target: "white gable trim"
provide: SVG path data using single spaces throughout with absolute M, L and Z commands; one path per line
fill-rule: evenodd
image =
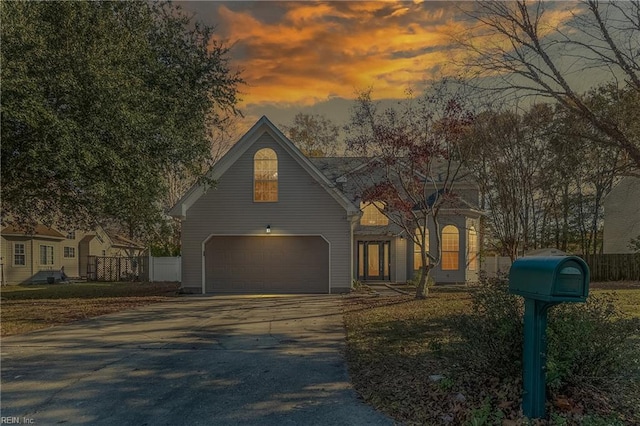
M 346 211 L 348 216 L 359 215 L 361 211 L 321 173 L 295 146 L 267 117 L 263 116 L 252 127 L 210 170 L 207 174 L 208 178 L 215 180 L 219 179 L 257 140 L 265 131 L 306 170 Z M 188 209 L 207 191 L 203 184 L 197 184 L 190 188 L 169 212 L 171 216 L 185 219 Z

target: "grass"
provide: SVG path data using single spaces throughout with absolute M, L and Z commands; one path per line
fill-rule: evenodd
M 619 283 L 613 282 L 611 283 L 597 283 L 591 285 L 591 292 L 600 293 L 614 293 L 618 299 L 618 306 L 622 312 L 631 317 L 636 318 L 640 318 L 640 282 L 621 282 Z
M 177 294 L 179 285 L 175 283 L 132 283 L 79 283 L 44 285 L 23 285 L 2 287 L 0 294 L 1 299 L 0 312 L 0 335 L 5 336 L 18 334 L 119 311 L 153 303 L 165 301 Z
M 467 290 L 433 287 L 427 300 L 417 301 L 410 296 L 392 297 L 373 297 L 366 295 L 354 295 L 345 300 L 345 323 L 347 331 L 347 359 L 354 386 L 366 402 L 404 424 L 488 424 L 508 425 L 527 424 L 521 421 L 506 420 L 491 408 L 498 405 L 503 411 L 518 414 L 521 383 L 485 383 L 474 378 L 461 379 L 448 369 L 450 365 L 444 357 L 442 349 L 449 343 L 452 318 L 471 309 L 471 296 Z M 614 291 L 618 299 L 618 307 L 629 317 L 640 319 L 640 286 L 617 285 L 593 285 L 592 294 Z M 630 400 L 640 400 L 640 385 L 627 390 L 632 393 L 625 396 Z M 616 424 L 596 416 L 593 424 Z M 542 421 L 537 424 L 563 424 L 564 419 L 556 416 L 556 422 L 547 423 Z M 625 413 L 632 423 L 640 421 L 637 415 Z

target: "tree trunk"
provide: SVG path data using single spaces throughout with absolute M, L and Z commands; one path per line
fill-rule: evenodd
M 430 271 L 434 266 L 426 263 L 426 257 L 423 253 L 423 265 L 421 269 L 421 275 L 419 283 L 416 289 L 415 299 L 426 299 L 428 295 L 428 284 L 427 286 Z
M 562 205 L 563 213 L 562 220 L 563 218 L 562 227 L 562 234 L 561 245 L 560 249 L 565 252 L 568 250 L 569 228 L 569 189 L 567 183 L 563 184 Z

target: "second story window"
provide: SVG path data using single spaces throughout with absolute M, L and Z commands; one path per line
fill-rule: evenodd
M 381 226 L 388 225 L 389 220 L 380 210 L 384 208 L 384 203 L 377 201 L 370 203 L 361 203 L 360 207 L 363 213 L 362 218 L 361 216 L 360 224 L 366 226 Z
M 254 157 L 254 202 L 278 202 L 278 161 L 276 153 L 271 149 L 265 148 L 257 151 Z

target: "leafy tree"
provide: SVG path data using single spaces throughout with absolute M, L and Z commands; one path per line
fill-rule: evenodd
M 553 246 L 565 251 L 579 251 L 584 254 L 597 252 L 601 236 L 603 212 L 603 200 L 615 183 L 629 169 L 624 153 L 619 147 L 603 142 L 604 135 L 583 118 L 556 104 L 537 104 L 518 112 L 489 109 L 477 115 L 466 143 L 470 154 L 466 159 L 468 168 L 472 171 L 481 188 L 481 206 L 487 211 L 488 227 L 493 237 L 492 243 L 500 253 L 513 259 L 527 250 Z M 608 85 L 594 89 L 583 96 L 594 112 L 604 115 L 611 109 L 615 109 L 620 101 L 616 90 Z
M 2 134 L 2 157 L 3 221 L 29 227 L 38 221 L 67 228 L 89 227 L 96 221 L 115 221 L 125 226 L 131 235 L 143 233 L 162 220 L 162 197 L 167 185 L 165 174 L 199 177 L 211 158 L 210 128 L 223 128 L 225 117 L 236 114 L 238 86 L 244 82 L 229 66 L 228 48 L 213 39 L 213 30 L 193 21 L 178 8 L 168 3 L 136 2 L 2 2 L 1 56 L 3 89 L 1 114 Z
M 415 298 L 426 298 L 430 271 L 441 262 L 439 211 L 457 198 L 453 188 L 461 168 L 461 140 L 466 133 L 473 118 L 460 96 L 446 94 L 444 89 L 440 89 L 418 100 L 410 99 L 397 108 L 379 109 L 371 97 L 371 91 L 362 92 L 355 103 L 350 122 L 347 127 L 347 151 L 360 156 L 373 156 L 372 160 L 353 177 L 364 203 L 371 203 L 394 224 L 400 227 L 409 240 L 420 248 L 421 258 L 421 272 Z M 426 229 L 431 222 L 435 226 L 436 242 L 435 247 L 428 244 Z
M 211 156 L 205 160 L 205 164 L 214 163 L 221 158 L 241 135 L 239 125 L 241 116 L 229 111 L 222 119 L 219 125 L 208 127 L 208 136 L 211 146 Z M 180 252 L 181 242 L 181 220 L 164 216 L 163 220 L 149 229 L 147 241 L 151 246 L 152 252 L 170 256 Z M 162 194 L 161 201 L 162 211 L 169 211 L 187 191 L 200 177 L 197 173 L 185 171 L 183 167 L 169 167 L 164 174 L 166 186 Z
M 565 251 L 571 239 L 583 254 L 597 253 L 602 229 L 603 209 L 603 201 L 619 177 L 627 171 L 625 156 L 621 149 L 601 141 L 603 135 L 582 118 L 565 109 L 559 108 L 554 119 L 554 135 L 551 141 L 552 160 L 548 167 L 547 176 L 550 188 L 563 186 L 562 215 L 564 219 L 562 237 L 556 245 Z M 604 113 L 619 100 L 613 100 L 604 86 L 585 94 L 585 100 L 597 113 Z
M 477 115 L 465 144 L 469 153 L 465 159 L 467 166 L 472 172 L 479 185 L 481 194 L 481 207 L 488 212 L 488 226 L 495 239 L 494 246 L 503 255 L 508 256 L 513 260 L 522 252 L 536 247 L 536 232 L 539 226 L 539 214 L 545 189 L 543 182 L 545 165 L 548 160 L 546 140 L 543 135 L 551 112 L 547 105 L 535 105 L 526 115 L 507 111 L 486 111 Z
M 339 128 L 323 115 L 319 114 L 310 114 L 298 113 L 294 118 L 293 124 L 285 127 L 289 137 L 294 144 L 308 157 L 323 157 L 332 156 L 336 154 L 339 132 Z
M 605 136 L 598 139 L 598 143 L 613 145 L 625 152 L 631 163 L 640 170 L 640 135 L 637 124 L 630 125 L 624 118 L 638 117 L 640 100 L 640 1 L 608 2 L 585 0 L 578 4 L 571 3 L 520 0 L 508 2 L 493 0 L 474 4 L 471 16 L 481 24 L 481 33 L 460 41 L 472 53 L 467 65 L 480 76 L 487 78 L 496 89 L 509 91 L 520 98 L 524 93 L 550 98 Z M 603 74 L 610 84 L 615 86 L 621 98 L 628 98 L 606 113 L 596 110 L 576 86 L 590 80 L 594 73 Z M 560 13 L 570 18 L 565 25 L 556 24 L 554 13 Z

